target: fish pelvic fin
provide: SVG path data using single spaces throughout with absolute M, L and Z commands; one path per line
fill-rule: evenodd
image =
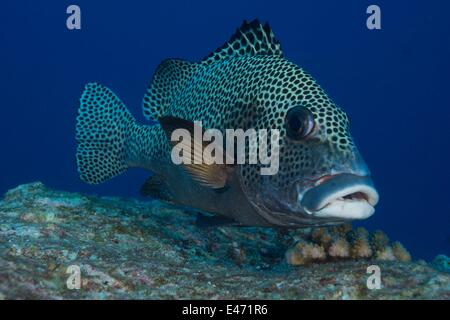
M 163 115 L 173 102 L 176 96 L 186 87 L 188 83 L 195 75 L 198 72 L 200 65 L 179 59 L 166 59 L 161 62 L 154 73 L 152 81 L 146 91 L 143 101 L 143 111 L 145 118 L 152 120 L 156 120 Z
M 196 226 L 202 229 L 208 229 L 212 228 L 223 227 L 240 226 L 240 223 L 235 220 L 234 219 L 222 216 L 207 216 L 200 212 L 198 212 L 197 217 L 195 222 Z
M 116 95 L 111 90 L 97 83 L 89 83 L 85 87 L 80 100 L 76 128 L 77 152 L 77 166 L 80 177 L 83 181 L 92 184 L 99 184 L 123 172 L 128 168 L 130 160 L 130 156 L 127 144 L 130 140 L 132 134 L 138 128 L 133 117 Z

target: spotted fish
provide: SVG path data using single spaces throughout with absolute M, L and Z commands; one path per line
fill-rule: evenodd
M 111 90 L 97 83 L 90 83 L 86 85 L 81 97 L 76 129 L 78 170 L 82 180 L 92 184 L 101 183 L 133 167 L 144 168 L 154 173 L 141 188 L 143 194 L 194 210 L 206 217 L 215 217 L 223 223 L 246 226 L 297 227 L 331 225 L 355 219 L 364 219 L 372 215 L 378 198 L 369 170 L 359 153 L 349 132 L 349 120 L 345 112 L 333 102 L 311 76 L 298 66 L 284 57 L 283 52 L 269 25 L 255 20 L 249 23 L 245 21 L 228 42 L 197 64 L 178 59 L 165 59 L 157 69 L 143 99 L 144 117 L 160 122 L 152 125 L 139 125 L 122 102 Z M 280 134 L 278 151 L 279 171 L 273 175 L 260 175 L 261 164 L 187 164 L 175 165 L 171 160 L 171 134 L 177 127 L 193 131 L 195 121 L 201 121 L 204 128 L 212 128 L 224 131 L 229 128 L 278 129 Z

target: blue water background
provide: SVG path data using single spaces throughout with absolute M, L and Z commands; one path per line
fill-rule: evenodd
M 141 108 L 142 97 L 156 67 L 163 58 L 176 57 L 197 61 L 225 42 L 244 19 L 258 18 L 269 22 L 282 45 L 286 56 L 312 74 L 323 88 L 351 117 L 353 135 L 360 150 L 371 168 L 381 199 L 374 216 L 361 224 L 371 230 L 382 229 L 393 239 L 401 241 L 418 258 L 430 259 L 439 253 L 450 254 L 450 100 L 448 95 L 450 74 L 450 1 L 215 1 L 57 1 L 7 0 L 0 3 L 0 123 L 1 157 L 0 194 L 19 184 L 39 180 L 51 187 L 72 191 L 110 195 L 138 197 L 138 189 L 148 174 L 141 170 L 133 170 L 103 185 L 89 186 L 79 180 L 75 164 L 75 119 L 79 95 L 86 82 L 97 81 L 110 87 L 125 102 L 139 122 L 145 122 Z M 66 9 L 69 4 L 78 4 L 82 11 L 82 31 L 68 31 L 65 25 Z M 366 9 L 369 4 L 378 4 L 382 11 L 382 30 L 371 31 L 366 28 Z

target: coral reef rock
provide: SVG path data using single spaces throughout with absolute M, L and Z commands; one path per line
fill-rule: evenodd
M 439 255 L 433 260 L 432 265 L 433 267 L 440 271 L 450 273 L 450 258 L 444 255 Z
M 363 229 L 352 230 L 346 225 L 329 229 L 305 229 L 286 231 L 263 228 L 241 228 L 225 227 L 205 229 L 195 226 L 195 215 L 157 201 L 145 201 L 107 197 L 97 197 L 50 190 L 39 182 L 18 187 L 6 193 L 0 202 L 0 299 L 235 299 L 239 298 L 258 299 L 450 299 L 450 275 L 431 267 L 424 262 L 410 262 L 410 254 L 397 242 L 389 246 L 387 237 L 381 233 L 370 234 Z M 368 289 L 368 266 L 377 264 L 381 272 L 381 289 Z

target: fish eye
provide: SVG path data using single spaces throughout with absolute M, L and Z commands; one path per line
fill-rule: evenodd
M 291 139 L 295 140 L 299 140 L 303 139 L 309 135 L 313 131 L 315 124 L 314 117 L 310 110 L 305 107 L 301 106 L 297 106 L 290 109 L 287 113 L 285 120 L 285 126 L 287 134 Z

